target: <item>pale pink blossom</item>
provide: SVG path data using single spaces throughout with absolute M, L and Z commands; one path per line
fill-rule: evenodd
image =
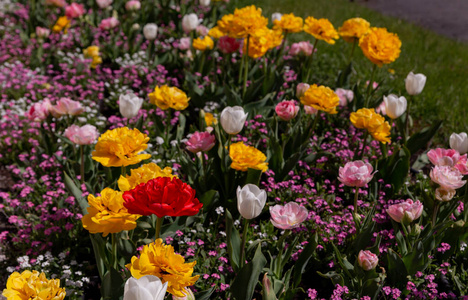
M 362 251 L 364 250 L 361 250 L 358 255 L 358 263 L 360 267 L 366 271 L 369 271 L 375 268 L 378 264 L 378 256 L 368 250 Z
M 293 100 L 287 101 L 289 100 L 284 100 L 276 105 L 275 110 L 277 114 L 282 120 L 287 121 L 291 120 L 291 119 L 295 118 L 298 113 L 299 109 L 299 105 L 298 107 Z
M 81 114 L 84 110 L 84 108 L 81 104 L 80 102 L 71 100 L 72 99 L 66 98 L 62 98 L 58 100 L 56 105 L 52 106 L 50 110 L 51 114 L 56 118 L 58 118 L 64 115 L 72 115 L 72 116 Z
M 102 9 L 104 9 L 108 7 L 112 4 L 113 0 L 96 0 L 97 5 Z
M 36 29 L 36 35 L 39 39 L 43 39 L 47 38 L 50 34 L 50 30 L 47 28 L 45 28 L 37 26 Z
M 378 89 L 379 85 L 377 82 L 373 82 L 372 84 L 372 88 L 375 90 Z M 366 88 L 368 86 L 370 81 L 366 81 Z
M 115 17 L 111 17 L 109 18 L 103 19 L 100 24 L 99 27 L 101 30 L 109 30 L 114 28 L 118 26 L 119 25 L 119 21 Z
M 99 136 L 99 133 L 94 125 L 85 125 L 81 127 L 80 127 L 76 125 L 72 125 L 66 129 L 64 133 L 64 136 L 68 138 L 69 140 L 75 144 L 82 145 L 86 145 L 94 143 Z
M 136 0 L 130 0 L 132 1 L 128 1 L 125 5 L 126 10 L 131 11 L 135 11 L 140 10 L 141 6 L 141 5 L 140 1 Z
M 46 120 L 50 113 L 51 108 L 52 106 L 49 100 L 50 99 L 45 98 L 44 100 L 38 103 L 33 104 L 30 109 L 25 115 L 28 119 L 32 121 L 39 122 Z
M 69 18 L 77 18 L 81 16 L 85 13 L 84 6 L 81 4 L 75 3 L 73 3 L 71 4 L 65 8 L 65 15 Z
M 451 200 L 455 196 L 456 192 L 455 190 L 449 189 L 445 189 L 441 187 L 440 187 L 435 190 L 435 196 L 437 200 L 446 202 Z
M 198 25 L 196 28 L 196 31 L 197 35 L 202 36 L 206 36 L 208 34 L 209 30 L 206 26 L 202 25 Z
M 237 39 L 230 37 L 226 35 L 218 39 L 218 48 L 219 46 L 221 52 L 225 54 L 228 54 L 236 52 L 239 50 L 241 43 Z
M 426 154 L 431 162 L 432 163 L 437 166 L 447 166 L 458 169 L 460 173 L 464 175 L 468 174 L 467 154 L 461 155 L 460 156 L 459 152 L 453 149 L 448 149 L 438 148 L 436 149 L 432 149 Z
M 432 181 L 438 184 L 445 190 L 455 190 L 462 187 L 467 181 L 462 180 L 463 176 L 458 169 L 453 168 L 449 166 L 436 166 L 431 170 L 430 175 Z
M 371 164 L 360 160 L 346 163 L 344 167 L 339 167 L 339 175 L 338 180 L 347 186 L 356 187 L 363 187 L 372 180 L 373 176 L 373 168 Z
M 310 56 L 314 50 L 314 48 L 312 44 L 310 42 L 306 41 L 300 41 L 302 42 L 294 43 L 292 44 L 289 50 L 289 55 L 294 56 L 302 55 L 306 56 Z
M 296 96 L 299 100 L 303 95 L 304 97 L 305 92 L 310 88 L 310 85 L 306 83 L 299 83 L 296 88 Z
M 408 224 L 417 219 L 421 216 L 423 209 L 422 203 L 418 200 L 414 203 L 411 199 L 407 199 L 406 201 L 396 204 L 390 206 L 387 210 L 388 215 L 395 221 L 399 223 L 403 221 Z
M 380 105 L 375 109 L 376 113 L 378 113 L 384 116 L 386 115 L 386 106 L 384 101 L 382 101 Z
M 280 229 L 292 229 L 298 227 L 306 219 L 308 215 L 308 211 L 305 207 L 301 206 L 295 202 L 289 202 L 283 206 L 281 205 L 276 205 L 270 208 L 270 212 L 271 218 L 270 220 L 274 226 Z
M 194 132 L 186 143 L 187 149 L 188 150 L 193 153 L 197 153 L 201 151 L 205 152 L 210 150 L 215 144 L 215 136 L 211 134 L 208 132 Z
M 316 115 L 318 112 L 318 110 L 311 106 L 309 106 L 305 105 L 304 108 L 305 114 L 312 115 Z
M 340 88 L 338 88 L 335 90 L 335 94 L 339 97 L 339 105 L 341 106 L 345 106 L 350 102 L 352 101 L 354 97 L 354 93 L 352 90 L 348 90 Z
M 178 48 L 181 50 L 185 50 L 190 49 L 191 43 L 191 39 L 188 37 L 184 37 L 179 40 Z

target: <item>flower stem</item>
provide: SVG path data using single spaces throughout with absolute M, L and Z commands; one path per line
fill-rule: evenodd
M 410 135 L 408 124 L 409 118 L 410 107 L 412 102 L 413 102 L 413 96 L 410 96 L 408 101 L 406 113 L 404 126 L 405 136 L 404 144 L 406 144 L 406 137 L 409 137 Z
M 360 223 L 358 211 L 357 201 L 358 201 L 360 187 L 356 187 L 356 189 L 354 199 L 354 210 L 352 215 L 353 217 L 353 221 L 355 222 L 356 234 L 359 234 L 360 230 Z
M 162 225 L 164 218 L 162 217 L 157 217 L 155 233 L 155 240 L 156 240 L 160 237 L 160 233 Z
M 432 226 L 435 227 L 435 225 L 436 221 L 439 208 L 440 204 L 437 200 L 434 207 L 434 208 L 432 220 Z
M 245 98 L 246 91 L 247 85 L 247 81 L 249 65 L 248 55 L 249 53 L 249 46 L 250 36 L 247 36 L 245 59 L 244 73 L 243 84 L 243 98 Z
M 83 145 L 80 145 L 80 163 L 81 161 L 80 170 L 81 184 L 84 184 L 84 154 Z
M 356 38 L 353 42 L 352 50 L 351 51 L 348 64 L 352 62 L 353 55 L 356 47 L 357 42 Z
M 364 136 L 363 143 L 363 147 L 361 152 L 360 150 L 359 159 L 361 159 L 362 158 L 364 154 L 365 148 L 367 145 L 367 139 L 369 134 L 368 131 L 366 131 Z M 358 156 L 357 154 L 359 153 L 359 147 L 357 147 L 355 152 L 354 159 L 355 161 Z
M 318 42 L 318 38 L 317 40 L 316 38 L 313 47 L 312 52 L 309 59 L 307 66 L 308 70 L 307 69 L 307 74 L 305 80 L 302 81 L 307 83 L 309 80 L 310 74 L 311 76 L 312 65 L 314 54 L 316 50 L 316 46 Z
M 409 240 L 409 234 L 405 224 L 401 223 L 405 237 L 406 242 L 408 245 L 409 252 L 411 253 L 413 248 L 412 245 Z
M 239 266 L 240 264 L 240 269 L 244 266 L 245 260 L 244 258 L 245 254 L 245 248 L 247 233 L 249 225 L 249 221 L 248 219 L 244 219 L 244 229 L 242 237 L 241 247 L 240 252 L 240 259 Z
M 275 274 L 277 278 L 282 278 L 282 269 L 281 269 L 283 257 L 282 257 L 284 249 L 284 242 L 289 235 L 291 230 L 285 230 L 285 232 L 278 242 L 279 253 L 276 259 Z
M 369 83 L 367 87 L 365 102 L 365 107 L 368 108 L 369 104 L 371 90 L 373 87 L 373 82 L 375 71 L 378 65 L 374 64 L 372 70 Z
M 118 258 L 117 257 L 117 244 L 116 233 L 112 233 L 111 235 L 112 241 L 112 265 L 114 269 L 117 269 Z

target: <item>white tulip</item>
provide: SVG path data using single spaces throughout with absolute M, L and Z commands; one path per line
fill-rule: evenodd
M 385 109 L 387 116 L 388 116 L 392 119 L 396 119 L 398 118 L 406 111 L 407 107 L 407 102 L 406 98 L 402 96 L 398 97 L 397 95 L 391 94 L 383 97 L 385 105 Z
M 184 32 L 188 33 L 196 29 L 200 22 L 199 18 L 198 17 L 195 13 L 190 13 L 192 14 L 185 15 L 182 20 L 182 27 L 184 31 Z
M 127 93 L 129 94 L 121 94 L 119 98 L 119 105 L 120 113 L 126 118 L 131 118 L 135 117 L 138 113 L 142 105 L 143 101 L 144 100 L 131 93 Z
M 205 6 L 205 7 L 209 6 L 211 1 L 209 0 L 201 0 L 199 1 L 201 6 Z
M 265 190 L 262 190 L 257 186 L 253 184 L 247 184 L 242 188 L 238 185 L 237 192 L 237 206 L 240 213 L 245 219 L 252 219 L 258 216 L 262 211 L 265 205 L 267 197 Z
M 162 284 L 161 280 L 157 277 L 152 275 L 147 275 L 137 279 L 132 277 L 127 280 L 125 284 L 124 291 L 124 300 L 163 300 L 165 296 L 167 288 L 168 282 Z
M 233 107 L 226 107 L 222 112 L 220 116 L 220 122 L 224 130 L 229 134 L 237 134 L 243 129 L 248 113 L 245 113 L 243 108 L 239 106 L 235 106 Z
M 468 152 L 468 138 L 467 133 L 463 132 L 459 133 L 461 134 L 453 133 L 450 137 L 450 147 L 455 150 L 456 150 L 462 155 Z
M 148 40 L 155 40 L 157 36 L 158 32 L 158 27 L 156 24 L 152 23 L 149 23 L 144 26 L 143 31 L 144 37 Z
M 278 12 L 274 13 L 273 13 L 271 17 L 272 21 L 272 22 L 276 20 L 280 21 L 282 17 L 282 14 Z
M 405 80 L 405 83 L 406 89 L 409 95 L 417 95 L 421 93 L 425 85 L 426 81 L 426 76 L 422 74 L 413 74 L 413 72 L 410 72 Z

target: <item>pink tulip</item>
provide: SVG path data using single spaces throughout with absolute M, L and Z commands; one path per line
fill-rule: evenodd
M 114 17 L 110 17 L 110 18 L 103 19 L 98 27 L 102 30 L 109 30 L 114 28 L 119 25 L 119 21 Z
M 450 201 L 455 195 L 456 191 L 454 190 L 449 189 L 445 189 L 441 187 L 440 187 L 435 190 L 435 196 L 437 200 L 445 202 Z
M 406 201 L 396 204 L 390 206 L 387 210 L 387 212 L 392 219 L 401 224 L 403 220 L 406 225 L 417 219 L 421 216 L 423 209 L 422 203 L 418 199 L 415 203 L 411 199 L 407 199 Z
M 50 34 L 50 30 L 47 28 L 45 28 L 37 26 L 36 29 L 36 35 L 39 39 L 43 39 L 47 38 Z
M 205 152 L 210 150 L 215 144 L 215 136 L 207 132 L 194 132 L 196 133 L 192 134 L 188 141 L 186 142 L 187 148 L 190 152 L 195 153 L 195 154 L 201 151 Z
M 188 37 L 184 37 L 179 40 L 179 43 L 178 48 L 181 50 L 186 50 L 190 48 L 191 46 L 191 39 Z
M 241 43 L 236 39 L 228 36 L 224 36 L 220 38 L 219 39 L 218 45 L 219 47 L 221 52 L 225 54 L 228 54 L 236 52 L 239 50 Z
M 58 118 L 62 116 L 67 114 L 70 115 L 77 115 L 81 114 L 84 110 L 83 106 L 77 101 L 74 101 L 68 98 L 61 98 L 57 103 L 55 106 L 51 107 L 51 114 L 56 118 Z
M 378 113 L 384 116 L 386 115 L 386 106 L 384 101 L 382 101 L 380 105 L 375 109 L 376 113 Z
M 304 106 L 304 108 L 305 114 L 312 115 L 316 115 L 318 112 L 318 110 L 311 106 L 306 106 L 308 105 Z
M 372 87 L 374 90 L 378 88 L 379 86 L 380 85 L 376 82 L 373 82 L 372 85 Z M 370 81 L 366 81 L 366 88 L 368 86 Z
M 436 166 L 431 170 L 430 175 L 432 181 L 438 184 L 445 190 L 455 190 L 463 186 L 467 181 L 462 180 L 463 176 L 458 169 L 452 168 L 448 166 Z
M 32 121 L 39 122 L 46 120 L 50 112 L 52 106 L 50 102 L 46 97 L 42 102 L 36 103 L 32 105 L 30 109 L 25 115 L 28 119 Z
M 358 263 L 361 268 L 366 271 L 369 271 L 375 268 L 378 264 L 378 256 L 368 250 L 362 251 L 364 250 L 361 250 L 358 255 Z
M 373 169 L 372 165 L 366 162 L 359 160 L 357 161 L 349 162 L 343 167 L 339 167 L 339 176 L 338 180 L 347 186 L 356 187 L 363 187 L 372 180 L 374 174 L 372 173 Z
M 459 170 L 461 174 L 465 175 L 468 174 L 467 155 L 468 154 L 460 155 L 459 152 L 453 149 L 447 149 L 439 148 L 435 149 L 432 149 L 426 154 L 431 162 L 432 163 L 437 166 L 447 166 L 455 168 Z
M 292 229 L 297 227 L 308 217 L 308 212 L 306 208 L 301 206 L 295 202 L 290 202 L 283 206 L 281 205 L 276 205 L 270 208 L 270 212 L 271 218 L 270 220 L 274 226 L 280 229 Z
M 84 6 L 81 4 L 75 3 L 73 3 L 71 4 L 65 8 L 65 15 L 69 18 L 77 18 L 81 16 L 85 13 Z
M 209 30 L 206 26 L 202 25 L 198 25 L 195 30 L 196 30 L 197 35 L 202 36 L 206 36 L 208 34 Z
M 81 127 L 80 127 L 76 125 L 72 125 L 66 129 L 64 133 L 64 136 L 68 138 L 69 140 L 75 144 L 81 145 L 85 145 L 92 144 L 99 137 L 99 133 L 94 125 L 85 125 Z
M 352 90 L 348 90 L 340 88 L 336 88 L 335 92 L 338 96 L 340 100 L 339 103 L 340 106 L 345 106 L 350 102 L 352 101 L 354 97 L 354 93 Z
M 63 7 L 67 5 L 65 4 L 67 4 L 65 0 L 47 0 L 45 1 L 46 5 L 53 5 L 59 7 Z
M 310 85 L 306 83 L 299 83 L 296 88 L 296 96 L 299 100 L 303 95 L 304 97 L 305 92 L 310 88 Z
M 97 5 L 102 9 L 104 9 L 108 7 L 112 4 L 113 0 L 96 0 Z
M 141 3 L 139 1 L 135 0 L 130 0 L 132 1 L 128 1 L 125 5 L 126 10 L 131 11 L 135 11 L 140 10 L 141 6 Z
M 287 121 L 291 120 L 291 119 L 295 118 L 299 110 L 299 106 L 296 106 L 295 101 L 292 100 L 290 101 L 285 100 L 276 105 L 275 110 L 278 115 L 282 120 Z
M 306 41 L 302 41 L 297 43 L 292 44 L 289 50 L 289 55 L 294 56 L 302 55 L 306 56 L 310 56 L 314 50 L 313 46 L 310 42 Z

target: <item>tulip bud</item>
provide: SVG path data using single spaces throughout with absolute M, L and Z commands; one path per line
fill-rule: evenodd
M 186 289 L 182 292 L 186 295 L 183 297 L 178 297 L 173 295 L 172 299 L 175 300 L 194 300 L 196 299 L 191 289 L 187 288 L 184 288 Z
M 141 7 L 141 3 L 139 1 L 135 0 L 130 0 L 132 1 L 128 1 L 125 5 L 126 10 L 129 11 L 136 11 L 140 9 Z
M 305 92 L 310 88 L 310 85 L 306 83 L 299 83 L 296 88 L 296 98 L 299 99 L 304 96 Z
M 378 256 L 368 250 L 363 251 L 361 250 L 358 255 L 358 263 L 361 268 L 366 271 L 369 271 L 373 269 L 377 266 L 378 262 Z
M 409 95 L 417 95 L 421 93 L 425 85 L 426 81 L 426 76 L 422 74 L 413 74 L 413 72 L 410 72 L 405 80 L 405 83 L 406 89 Z
M 138 113 L 142 105 L 143 101 L 144 100 L 131 93 L 127 93 L 129 94 L 121 94 L 119 98 L 119 105 L 120 113 L 126 118 L 131 118 L 135 117 Z
M 80 127 L 76 125 L 72 125 L 65 130 L 64 135 L 66 137 L 73 143 L 79 145 L 88 145 L 94 143 L 99 136 L 99 132 L 97 130 L 95 126 L 91 125 L 88 124 L 81 127 Z
M 182 27 L 184 31 L 184 32 L 188 33 L 196 29 L 200 22 L 199 18 L 198 17 L 195 13 L 190 13 L 192 14 L 185 15 L 182 20 Z
M 263 299 L 277 299 L 273 288 L 272 283 L 269 277 L 268 278 L 268 273 L 265 273 L 262 281 L 263 287 Z
M 210 134 L 209 132 L 195 132 L 195 133 L 191 135 L 191 136 L 186 143 L 187 147 L 188 148 L 186 149 L 195 154 L 201 151 L 206 152 L 210 150 L 215 144 L 215 136 Z
M 455 196 L 456 192 L 454 189 L 445 189 L 441 187 L 438 187 L 435 191 L 435 198 L 440 201 L 447 202 L 451 200 Z
M 138 23 L 134 23 L 132 26 L 132 30 L 137 31 L 140 29 L 140 25 Z
M 289 101 L 285 100 L 276 105 L 275 110 L 279 117 L 280 118 L 285 121 L 288 121 L 296 117 L 297 114 L 299 110 L 299 106 L 296 106 L 295 102 L 293 101 Z
M 83 15 L 85 12 L 84 6 L 82 4 L 72 3 L 70 5 L 65 8 L 65 15 L 69 18 L 77 18 Z
M 104 9 L 108 7 L 112 4 L 113 0 L 96 0 L 97 5 L 102 9 Z
M 201 6 L 205 6 L 206 7 L 210 5 L 210 0 L 200 0 L 199 2 Z
M 468 138 L 467 133 L 463 132 L 459 133 L 461 134 L 453 133 L 451 134 L 450 139 L 450 147 L 455 150 L 456 150 L 462 155 L 468 152 Z
M 258 216 L 262 211 L 265 205 L 267 197 L 266 191 L 259 188 L 259 187 L 253 184 L 247 184 L 242 188 L 238 185 L 237 192 L 237 206 L 240 214 L 246 219 L 252 219 Z
M 243 108 L 239 106 L 235 106 L 233 107 L 226 107 L 222 112 L 220 117 L 220 121 L 223 128 L 228 134 L 237 134 L 243 129 L 248 113 L 245 113 Z
M 130 277 L 125 284 L 124 291 L 124 300 L 163 300 L 165 296 L 167 288 L 168 282 L 162 284 L 161 280 L 157 277 L 152 275 L 147 275 L 137 279 Z
M 156 24 L 152 23 L 149 23 L 145 25 L 143 29 L 143 33 L 146 39 L 149 40 L 155 40 L 157 36 L 158 32 L 158 27 Z
M 50 30 L 49 29 L 37 26 L 36 29 L 36 35 L 38 38 L 39 39 L 43 39 L 47 38 L 50 34 Z
M 393 94 L 391 94 L 387 96 L 382 97 L 384 98 L 385 108 L 386 113 L 390 118 L 395 119 L 399 118 L 406 110 L 407 106 L 407 101 L 405 97 L 399 97 Z
M 273 23 L 276 19 L 277 20 L 280 21 L 282 17 L 282 14 L 278 12 L 274 13 L 273 13 L 271 17 Z

